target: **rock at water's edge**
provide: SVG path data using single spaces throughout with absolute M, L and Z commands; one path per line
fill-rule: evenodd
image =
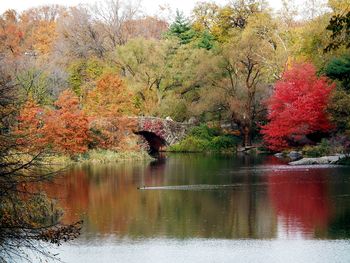
M 316 158 L 304 158 L 300 160 L 291 162 L 290 161 L 289 165 L 312 165 L 331 164 L 335 164 L 341 159 L 345 158 L 345 155 L 338 155 L 334 156 L 327 156 Z
M 283 153 L 280 152 L 273 155 L 278 158 L 283 158 Z
M 302 153 L 295 151 L 291 151 L 288 155 L 289 158 L 293 161 L 300 159 L 303 157 L 302 154 Z

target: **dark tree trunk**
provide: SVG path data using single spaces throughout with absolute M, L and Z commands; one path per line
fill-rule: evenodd
M 243 145 L 244 147 L 249 146 L 253 145 L 252 144 L 251 133 L 251 128 L 248 126 L 244 126 L 242 130 L 243 136 Z

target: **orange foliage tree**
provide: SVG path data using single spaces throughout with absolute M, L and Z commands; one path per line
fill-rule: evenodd
M 90 126 L 93 131 L 95 131 L 95 140 L 99 147 L 106 148 L 117 149 L 125 146 L 126 136 L 131 133 L 131 131 L 135 125 L 135 121 L 127 117 L 137 114 L 137 111 L 133 104 L 133 94 L 128 91 L 122 80 L 115 74 L 110 73 L 104 75 L 97 83 L 96 88 L 88 93 L 85 102 L 85 111 L 90 117 Z
M 78 99 L 71 90 L 67 90 L 63 92 L 55 103 L 57 109 L 48 111 L 45 117 L 45 122 L 43 129 L 44 136 L 47 144 L 51 146 L 53 150 L 66 154 L 71 155 L 87 151 L 90 140 L 89 135 L 88 119 L 84 112 L 80 108 Z
M 0 16 L 0 37 L 1 41 L 0 46 L 0 52 L 5 54 L 9 53 L 14 56 L 20 55 L 21 50 L 21 46 L 24 39 L 24 34 L 21 30 L 18 23 L 18 16 L 15 10 L 7 10 L 4 14 Z
M 17 142 L 20 147 L 26 149 L 30 151 L 42 150 L 45 146 L 44 145 L 44 140 L 42 131 L 43 119 L 43 109 L 39 107 L 37 103 L 31 98 L 29 98 L 20 111 L 18 119 L 18 124 L 15 130 L 15 135 L 18 137 Z
M 96 88 L 89 92 L 86 99 L 85 108 L 86 113 L 90 116 L 97 117 L 118 117 L 126 115 L 131 115 L 135 113 L 135 109 L 133 106 L 132 98 L 133 96 L 131 92 L 129 92 L 123 82 L 117 75 L 109 73 L 104 75 L 97 83 Z

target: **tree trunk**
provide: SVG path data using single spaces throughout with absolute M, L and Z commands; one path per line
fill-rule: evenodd
M 244 126 L 242 130 L 243 130 L 243 147 L 250 146 L 252 145 L 251 140 L 251 128 L 248 126 Z

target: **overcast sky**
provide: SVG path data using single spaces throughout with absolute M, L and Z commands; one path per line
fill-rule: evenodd
M 49 4 L 58 4 L 66 6 L 72 6 L 76 5 L 80 3 L 93 3 L 97 0 L 38 0 L 0 0 L 0 13 L 2 13 L 8 9 L 14 9 L 18 11 L 22 11 L 31 7 L 39 6 Z M 188 15 L 194 6 L 197 0 L 141 0 L 144 11 L 148 14 L 152 15 L 156 14 L 159 9 L 160 4 L 163 6 L 168 4 L 172 10 L 178 9 L 184 11 Z M 281 6 L 281 0 L 268 0 L 272 8 L 276 10 Z M 227 0 L 215 0 L 216 3 L 223 4 L 227 2 Z

